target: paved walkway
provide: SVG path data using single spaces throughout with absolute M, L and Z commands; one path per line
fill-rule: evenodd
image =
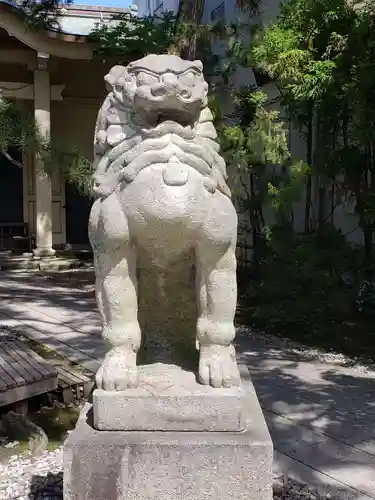
M 351 498 L 358 500 L 375 499 L 375 375 L 321 361 L 308 359 L 301 354 L 294 354 L 284 349 L 268 345 L 264 340 L 239 335 L 238 341 L 240 357 L 247 363 L 267 420 L 275 447 L 275 468 L 318 489 L 336 494 L 340 491 L 340 500 Z M 0 276 L 0 325 L 11 326 L 93 371 L 97 369 L 106 351 L 100 336 L 100 327 L 90 276 L 87 282 L 80 276 L 81 289 L 74 288 L 70 282 L 57 284 L 40 276 L 2 272 Z

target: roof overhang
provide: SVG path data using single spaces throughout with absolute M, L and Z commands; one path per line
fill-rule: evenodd
M 65 33 L 61 31 L 48 29 L 34 29 L 26 24 L 24 15 L 20 9 L 13 4 L 0 0 L 0 27 L 6 30 L 8 34 L 36 51 L 62 58 L 84 60 L 90 60 L 93 56 L 93 48 L 87 40 L 87 36 L 83 35 L 74 35 Z

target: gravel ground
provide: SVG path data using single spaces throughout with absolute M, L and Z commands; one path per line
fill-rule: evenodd
M 62 497 L 62 464 L 63 456 L 62 447 L 52 452 L 44 452 L 40 457 L 31 457 L 30 452 L 20 455 L 13 455 L 7 464 L 0 464 L 0 500 L 60 500 Z
M 44 452 L 40 457 L 32 457 L 29 452 L 19 455 L 14 455 L 9 459 L 8 463 L 0 464 L 0 500 L 59 500 L 63 499 L 62 490 L 63 478 L 62 471 L 63 451 L 61 447 L 52 452 Z M 375 374 L 375 363 L 372 359 L 365 360 L 358 358 L 351 358 L 340 353 L 328 352 L 315 348 L 311 348 L 287 339 L 274 336 L 257 331 L 247 327 L 238 327 L 239 336 L 245 335 L 257 341 L 276 349 L 283 349 L 301 356 L 305 359 L 317 359 L 324 363 L 335 364 L 339 366 L 350 367 L 357 370 L 371 374 Z M 343 497 L 327 493 L 322 495 L 312 490 L 306 485 L 296 482 L 289 478 L 281 475 L 275 475 L 273 487 L 274 491 L 274 500 L 342 500 Z M 3 329 L 3 334 L 10 334 L 9 330 Z
M 304 360 L 318 360 L 322 362 L 344 367 L 349 367 L 362 372 L 375 375 L 375 361 L 370 358 L 352 357 L 334 351 L 333 349 L 328 352 L 322 349 L 307 346 L 283 337 L 278 337 L 274 335 L 268 334 L 246 326 L 239 326 L 237 329 L 238 336 L 243 336 L 249 339 L 253 338 L 254 340 L 273 347 L 274 348 L 279 348 L 292 353 L 303 356 Z
M 63 457 L 62 446 L 53 452 L 45 452 L 42 456 L 32 458 L 28 453 L 12 456 L 8 464 L 0 465 L 0 500 L 60 500 L 63 498 L 62 489 L 63 480 L 62 469 L 62 463 Z M 304 485 L 296 483 L 289 478 L 281 476 L 275 476 L 273 485 L 274 491 L 274 500 L 339 500 L 328 493 L 323 496 L 319 495 L 308 488 Z

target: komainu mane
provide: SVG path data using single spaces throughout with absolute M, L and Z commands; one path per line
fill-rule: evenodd
M 185 163 L 202 174 L 206 188 L 212 192 L 217 189 L 230 197 L 230 192 L 226 182 L 227 176 L 225 162 L 219 154 L 216 131 L 212 123 L 213 117 L 207 105 L 207 84 L 204 80 L 201 61 L 186 61 L 174 56 L 155 56 L 151 55 L 131 64 L 127 67 L 115 66 L 105 78 L 109 93 L 98 115 L 95 133 L 96 170 L 95 177 L 97 184 L 94 189 L 99 195 L 106 196 L 122 181 L 131 182 L 142 169 L 159 162 Z M 165 107 L 164 93 L 170 89 L 180 92 L 179 99 Z M 175 181 L 168 181 L 169 168 L 165 176 L 165 183 L 175 182 L 180 185 L 186 182 L 188 174 Z M 111 177 L 110 188 L 101 187 L 101 180 Z
M 207 87 L 201 61 L 186 61 L 171 55 L 150 55 L 125 67 L 115 66 L 105 78 L 109 92 L 99 112 L 95 132 L 95 168 L 93 188 L 96 197 L 90 217 L 89 233 L 95 256 L 97 299 L 103 323 L 103 336 L 113 345 L 97 375 L 97 387 L 109 390 L 122 390 L 137 384 L 136 356 L 141 344 L 141 331 L 138 319 L 138 283 L 137 264 L 142 254 L 156 269 L 165 270 L 184 259 L 187 254 L 194 254 L 197 311 L 198 315 L 195 334 L 199 345 L 199 379 L 201 383 L 215 387 L 228 387 L 239 384 L 239 376 L 232 343 L 235 333 L 233 321 L 236 304 L 236 252 L 237 216 L 230 198 L 225 163 L 220 155 L 211 113 L 207 104 Z

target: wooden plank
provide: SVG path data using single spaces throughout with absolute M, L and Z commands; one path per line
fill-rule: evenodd
M 63 366 L 63 369 L 67 372 L 69 373 L 78 380 L 82 382 L 87 382 L 91 380 L 90 378 L 71 367 Z
M 9 387 L 13 387 L 18 385 L 23 386 L 21 385 L 25 385 L 26 382 L 22 376 L 15 370 L 12 367 L 6 359 L 5 358 L 4 353 L 0 348 L 0 365 L 2 369 L 2 378 L 6 381 L 8 377 L 9 383 Z
M 64 370 L 61 370 L 61 368 L 59 368 L 59 374 L 71 385 L 76 385 L 80 383 L 82 382 L 80 381 L 79 381 L 70 375 L 70 373 Z
M 59 372 L 63 374 L 70 380 L 71 380 L 72 384 L 76 385 L 77 384 L 81 384 L 85 381 L 82 380 L 73 373 L 69 371 L 69 370 L 62 366 L 59 367 Z
M 15 370 L 22 376 L 26 384 L 31 383 L 35 381 L 40 380 L 40 376 L 36 377 L 28 370 L 25 367 L 19 360 L 19 356 L 17 354 L 11 346 L 9 342 L 5 342 L 0 348 L 0 353 L 12 367 Z
M 22 360 L 23 363 L 27 363 L 30 368 L 30 372 L 32 372 L 36 377 L 38 373 L 39 380 L 40 379 L 47 377 L 47 378 L 56 375 L 48 368 L 43 366 L 43 365 L 36 363 L 33 359 L 30 354 L 24 351 L 18 351 L 18 354 Z
M 90 381 L 84 384 L 84 397 L 87 399 L 90 395 L 95 384 L 94 381 Z
M 8 390 L 4 392 L 0 392 L 0 407 L 35 396 L 41 394 L 52 391 L 57 389 L 57 377 L 49 377 L 31 384 L 13 388 Z
M 56 376 L 57 372 L 56 368 L 50 363 L 49 363 L 27 346 L 23 345 L 20 341 L 12 341 L 15 342 L 15 347 L 17 347 L 19 354 L 25 359 L 37 370 L 44 376 Z
M 61 373 L 60 368 L 59 366 L 58 369 L 58 383 L 60 390 L 61 388 L 63 402 L 66 404 L 71 403 L 73 400 L 73 393 L 70 380 L 66 378 L 65 374 Z
M 17 385 L 15 381 L 4 369 L 1 365 L 1 362 L 0 364 L 0 376 L 2 380 L 6 386 L 6 389 L 16 387 L 16 385 Z
M 70 386 L 67 387 L 62 390 L 63 402 L 66 404 L 73 402 L 73 394 L 72 390 Z
M 70 378 L 69 380 L 65 375 L 64 375 L 60 372 L 58 372 L 58 377 L 59 381 L 63 382 L 65 384 L 70 386 L 71 384 Z
M 0 312 L 0 323 L 6 324 L 18 330 L 22 329 L 23 334 L 35 341 L 47 347 L 53 351 L 57 352 L 71 361 L 75 362 L 83 366 L 87 369 L 94 373 L 100 368 L 106 352 L 106 350 L 103 346 L 103 352 L 98 355 L 98 357 L 94 357 L 88 353 L 79 349 L 77 349 L 70 344 L 63 342 L 52 334 L 48 335 L 37 328 L 28 324 L 25 320 L 21 322 L 2 310 Z M 28 312 L 28 310 L 21 305 L 21 311 Z
M 77 399 L 81 399 L 83 395 L 83 398 L 88 398 L 94 386 L 94 381 L 82 374 L 78 375 L 77 371 L 71 369 L 71 367 L 61 366 L 58 367 L 59 375 L 59 380 L 64 381 L 64 387 L 66 392 L 63 391 L 63 398 L 66 403 L 71 401 L 73 397 L 68 391 L 65 384 L 68 382 L 69 387 L 75 389 Z M 59 384 L 63 387 L 61 383 Z
M 1 378 L 1 371 L 0 374 L 0 391 L 3 391 L 7 389 L 8 387 L 8 386 L 5 381 Z
M 58 381 L 58 383 L 59 387 L 63 388 L 70 387 L 70 384 L 66 382 L 66 381 L 59 378 Z
M 46 360 L 33 350 L 26 344 L 19 341 L 17 341 L 20 346 L 22 350 L 21 354 L 25 357 L 26 356 L 30 363 L 37 369 L 46 375 L 52 372 L 56 372 L 54 365 Z
M 22 351 L 14 349 L 18 346 L 16 346 L 13 341 L 8 343 L 6 349 L 8 353 L 20 363 L 24 368 L 26 370 L 30 373 L 35 381 L 43 379 L 43 374 L 32 365 L 30 364 L 28 359 L 26 359 L 26 352 L 24 357 L 22 355 Z

